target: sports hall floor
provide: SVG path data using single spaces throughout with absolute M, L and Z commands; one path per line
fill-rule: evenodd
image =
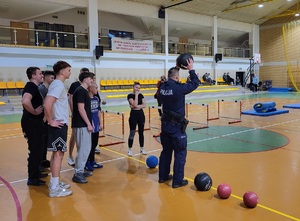
M 240 119 L 240 100 L 242 111 L 251 109 L 255 103 L 274 101 L 277 109 L 281 109 L 284 104 L 300 103 L 300 93 L 274 93 L 260 92 L 258 93 L 238 93 L 227 96 L 223 93 L 213 96 L 196 95 L 199 97 L 189 101 L 188 114 L 191 121 L 188 130 L 188 152 L 185 175 L 189 182 L 187 186 L 176 189 L 170 187 L 171 183 L 158 184 L 158 169 L 150 169 L 144 164 L 147 157 L 139 154 L 138 136 L 136 134 L 133 151 L 136 155 L 127 158 L 127 142 L 119 144 L 101 147 L 101 154 L 96 156 L 96 160 L 104 165 L 104 168 L 94 171 L 93 176 L 88 178 L 88 184 L 77 184 L 72 182 L 73 168 L 68 166 L 65 154 L 60 179 L 71 184 L 73 196 L 58 198 L 49 198 L 47 186 L 37 187 L 26 185 L 27 177 L 27 144 L 22 135 L 19 120 L 21 115 L 2 115 L 0 127 L 0 221 L 73 220 L 137 221 L 152 220 L 166 221 L 171 220 L 241 221 L 279 221 L 300 220 L 299 204 L 300 200 L 300 109 L 289 109 L 289 113 L 266 117 L 242 115 L 240 123 L 228 123 Z M 106 134 L 114 135 L 100 138 L 100 143 L 109 143 L 122 134 L 121 112 L 124 112 L 125 132 L 125 142 L 128 135 L 128 105 L 102 107 L 107 110 L 112 110 L 119 114 L 105 114 Z M 160 140 L 152 136 L 157 134 L 158 115 L 156 108 L 150 108 L 150 130 L 145 130 L 145 146 L 150 155 L 159 156 L 161 149 Z M 212 177 L 213 185 L 209 191 L 205 192 L 196 191 L 193 181 L 198 172 L 206 172 Z M 254 191 L 259 197 L 259 203 L 256 208 L 250 209 L 245 207 L 242 198 L 245 191 Z M 229 199 L 219 199 L 216 189 L 220 183 L 228 183 L 232 189 L 232 194 Z M 197 130 L 191 128 L 205 125 L 209 128 Z M 207 121 L 207 112 L 210 118 L 220 118 L 215 120 Z M 217 99 L 221 99 L 218 115 Z M 149 120 L 148 108 L 145 115 Z M 148 102 L 149 106 L 156 104 Z

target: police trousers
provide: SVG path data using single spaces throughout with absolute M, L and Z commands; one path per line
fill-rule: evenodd
M 182 124 L 174 121 L 168 122 L 162 122 L 162 131 L 160 135 L 160 138 L 162 146 L 162 151 L 160 156 L 159 165 L 159 179 L 164 180 L 169 176 L 173 152 L 174 150 L 173 180 L 173 184 L 181 184 L 184 178 L 184 167 L 186 162 L 187 150 L 187 137 L 186 132 L 182 130 Z

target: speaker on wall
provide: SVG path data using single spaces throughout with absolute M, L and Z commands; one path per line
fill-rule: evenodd
M 103 56 L 103 46 L 96 46 L 95 51 L 96 60 L 97 59 L 99 59 L 99 57 Z
M 222 61 L 222 54 L 218 53 L 215 54 L 215 58 L 216 64 L 218 61 Z
M 164 19 L 165 17 L 165 10 L 162 8 L 160 8 L 158 12 L 158 18 Z

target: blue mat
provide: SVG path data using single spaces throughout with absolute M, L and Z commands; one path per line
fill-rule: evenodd
M 300 103 L 294 103 L 296 104 L 291 104 L 283 105 L 284 108 L 289 108 L 300 109 Z
M 273 88 L 268 89 L 268 92 L 289 92 L 293 91 L 293 88 L 275 88 L 271 87 Z
M 254 110 L 249 110 L 247 111 L 242 111 L 242 114 L 248 115 L 263 116 L 267 116 L 276 115 L 280 114 L 289 113 L 289 110 L 279 110 L 267 112 L 263 113 L 257 112 Z

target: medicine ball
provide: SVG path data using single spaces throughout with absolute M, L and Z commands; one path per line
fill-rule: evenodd
M 187 60 L 191 58 L 193 61 L 193 58 L 191 54 L 189 53 L 183 53 L 185 54 L 181 54 L 177 57 L 176 62 L 176 66 L 181 68 L 182 69 L 186 70 L 187 69 L 183 67 L 189 65 L 187 64 Z
M 195 176 L 194 183 L 197 189 L 197 190 L 202 191 L 206 191 L 210 190 L 210 189 L 212 185 L 212 180 L 210 176 L 206 173 L 204 172 L 202 172 L 200 173 Z

